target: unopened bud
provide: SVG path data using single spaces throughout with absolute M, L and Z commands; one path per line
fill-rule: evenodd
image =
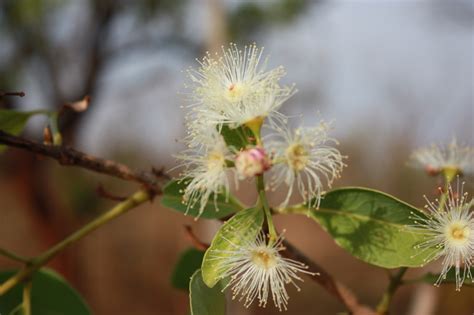
M 262 174 L 271 167 L 271 161 L 263 148 L 252 148 L 239 152 L 237 156 L 235 161 L 235 165 L 239 178 L 248 178 Z

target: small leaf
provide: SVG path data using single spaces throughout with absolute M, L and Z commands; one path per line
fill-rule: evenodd
M 188 290 L 191 276 L 195 273 L 196 270 L 200 269 L 204 255 L 204 251 L 198 250 L 194 248 L 189 248 L 182 254 L 180 258 L 175 267 L 171 280 L 173 287 L 184 290 Z
M 7 133 L 15 135 L 19 135 L 23 130 L 29 118 L 34 115 L 43 113 L 45 112 L 39 111 L 24 112 L 16 111 L 12 110 L 0 109 L 0 130 L 1 130 Z M 0 153 L 6 149 L 6 146 L 0 144 Z
M 215 259 L 212 252 L 219 251 L 219 257 L 225 258 L 228 254 L 224 254 L 221 252 L 231 249 L 232 244 L 237 245 L 244 243 L 247 241 L 255 239 L 260 231 L 264 218 L 262 209 L 258 208 L 250 208 L 239 212 L 226 222 L 222 226 L 216 234 L 210 246 L 205 254 L 201 269 L 204 282 L 210 287 L 213 287 L 222 277 L 221 272 L 224 267 L 225 269 L 224 262 L 220 259 Z
M 446 275 L 446 277 L 442 280 L 441 284 L 456 284 L 455 268 L 451 268 Z M 418 280 L 427 283 L 432 284 L 436 283 L 440 276 L 440 274 L 428 273 Z M 465 286 L 474 287 L 474 283 L 472 279 L 465 279 L 463 286 Z M 470 271 L 474 276 L 474 267 L 470 267 Z M 463 270 L 461 268 L 461 275 L 463 274 Z
M 227 125 L 223 125 L 220 131 L 221 135 L 223 136 L 225 141 L 228 146 L 233 146 L 237 151 L 244 148 L 250 144 L 255 145 L 255 140 L 252 131 L 248 127 L 244 126 L 240 126 L 236 128 L 232 128 Z
M 225 295 L 222 291 L 225 286 L 221 283 L 220 283 L 212 288 L 209 288 L 203 281 L 201 271 L 197 270 L 192 277 L 190 281 L 189 287 L 190 295 L 190 301 L 191 315 L 225 315 L 226 305 Z
M 188 215 L 195 217 L 199 217 L 199 207 L 189 208 L 182 202 L 182 198 L 186 185 L 183 181 L 173 180 L 166 184 L 163 190 L 163 196 L 161 200 L 161 204 L 166 207 L 179 211 Z M 230 198 L 226 202 L 226 198 L 223 194 L 218 196 L 216 203 L 214 203 L 214 196 L 211 194 L 209 201 L 200 217 L 200 218 L 213 219 L 218 219 L 226 217 L 243 209 L 240 205 L 236 203 L 234 198 Z M 217 211 L 215 206 L 216 204 L 218 209 Z
M 76 291 L 60 276 L 55 272 L 49 269 L 42 269 L 33 275 L 31 297 L 32 314 L 37 315 L 66 314 L 69 315 L 90 315 L 91 313 L 84 301 Z M 19 307 L 22 301 L 22 286 L 18 285 L 0 298 L 0 314 L 9 314 Z M 0 283 L 5 281 L 17 272 L 12 271 L 0 272 Z M 14 314 L 22 314 L 15 311 Z
M 426 236 L 421 233 L 411 230 L 406 226 L 414 224 L 412 217 L 415 215 L 424 216 L 418 209 L 387 194 L 373 190 L 362 188 L 343 188 L 328 192 L 321 201 L 319 209 L 311 209 L 310 216 L 317 221 L 333 237 L 336 243 L 356 257 L 368 263 L 385 268 L 416 267 L 425 265 L 437 249 L 421 251 L 414 247 L 424 241 Z

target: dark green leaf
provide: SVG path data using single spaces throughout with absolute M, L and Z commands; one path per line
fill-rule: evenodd
M 49 269 L 42 269 L 33 276 L 33 282 L 31 294 L 32 312 L 35 315 L 54 315 L 58 314 L 77 315 L 90 315 L 91 313 L 84 301 L 74 289 L 70 287 L 64 279 L 55 272 Z M 18 285 L 0 298 L 0 314 L 8 314 L 20 305 L 22 301 L 22 286 Z M 0 282 L 3 282 L 16 273 L 15 271 L 0 272 Z
M 203 281 L 201 271 L 197 270 L 192 277 L 189 285 L 190 297 L 190 301 L 191 315 L 225 315 L 226 304 L 225 297 L 224 293 L 222 291 L 224 287 L 222 283 L 220 283 L 212 288 L 209 288 Z
M 194 217 L 198 217 L 199 213 L 199 207 L 190 208 L 187 212 L 187 205 L 183 204 L 182 199 L 183 193 L 186 185 L 183 181 L 173 180 L 166 184 L 166 185 L 163 189 L 163 196 L 161 200 L 161 204 L 166 207 L 182 212 Z M 214 203 L 214 198 L 212 194 L 209 201 L 200 217 L 210 219 L 217 219 L 226 217 L 242 209 L 241 205 L 237 204 L 234 198 L 230 198 L 226 202 L 226 197 L 222 195 L 218 196 L 216 203 Z M 218 211 L 216 211 L 216 205 L 217 203 Z
M 0 130 L 15 135 L 19 135 L 23 130 L 27 122 L 30 117 L 41 112 L 37 111 L 27 112 L 21 112 L 12 110 L 0 109 Z M 0 152 L 2 152 L 6 147 L 0 144 Z
M 262 209 L 258 208 L 250 208 L 245 210 L 240 211 L 224 224 L 223 225 L 216 234 L 209 248 L 206 252 L 204 258 L 201 268 L 204 282 L 210 287 L 213 287 L 222 277 L 221 271 L 225 268 L 225 263 L 220 259 L 216 259 L 213 256 L 216 250 L 220 252 L 218 256 L 223 258 L 230 254 L 223 254 L 222 251 L 230 250 L 232 246 L 238 245 L 254 239 L 260 231 L 263 223 L 264 217 Z
M 237 151 L 244 148 L 250 144 L 255 145 L 255 140 L 252 131 L 248 127 L 244 126 L 240 126 L 236 128 L 231 128 L 227 125 L 223 125 L 220 132 L 224 139 L 227 145 L 234 147 Z
M 440 274 L 428 273 L 427 272 L 420 280 L 420 281 L 432 284 L 436 283 L 440 276 Z M 442 280 L 441 284 L 456 284 L 455 269 L 451 268 L 444 279 Z M 465 279 L 463 286 L 474 286 L 474 282 L 470 279 Z M 471 267 L 470 270 L 472 275 L 474 275 L 474 267 Z M 462 276 L 463 272 L 463 269 L 460 270 Z
M 180 289 L 187 290 L 189 289 L 189 282 L 191 277 L 195 272 L 196 270 L 200 269 L 204 255 L 204 251 L 198 250 L 194 248 L 189 248 L 182 254 L 180 258 L 175 267 L 171 280 L 173 287 Z
M 425 241 L 425 235 L 414 231 L 407 226 L 413 224 L 413 215 L 423 216 L 424 214 L 414 207 L 382 192 L 363 188 L 343 188 L 328 192 L 321 201 L 320 208 L 311 210 L 309 215 L 318 222 L 334 239 L 336 243 L 356 257 L 368 263 L 385 268 L 416 267 L 426 264 L 433 253 L 439 249 L 421 251 L 413 247 Z

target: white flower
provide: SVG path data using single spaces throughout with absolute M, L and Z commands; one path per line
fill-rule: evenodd
M 235 162 L 236 171 L 240 179 L 250 178 L 262 174 L 271 167 L 271 160 L 267 155 L 264 149 L 259 147 L 249 148 L 238 153 L 236 157 Z
M 310 128 L 299 128 L 292 132 L 286 127 L 276 127 L 277 135 L 277 140 L 270 142 L 269 147 L 275 152 L 274 167 L 274 174 L 271 181 L 271 186 L 275 189 L 283 183 L 287 185 L 289 189 L 286 197 L 280 207 L 286 207 L 295 187 L 303 199 L 310 207 L 319 206 L 320 198 L 325 183 L 329 188 L 334 180 L 338 178 L 344 166 L 343 157 L 337 149 L 328 145 L 328 143 L 337 144 L 337 141 L 328 136 L 329 125 L 322 121 L 318 126 Z
M 300 290 L 294 280 L 304 281 L 296 274 L 299 272 L 314 275 L 316 274 L 306 270 L 308 267 L 300 262 L 290 259 L 282 257 L 279 252 L 285 249 L 282 245 L 283 237 L 281 236 L 272 244 L 267 244 L 264 233 L 263 232 L 258 235 L 256 239 L 246 242 L 241 245 L 236 245 L 229 241 L 230 247 L 228 250 L 215 250 L 211 252 L 211 258 L 222 261 L 220 273 L 222 278 L 230 278 L 229 282 L 224 289 L 230 286 L 233 293 L 233 298 L 240 296 L 239 301 L 245 299 L 244 306 L 249 307 L 256 298 L 259 302 L 259 306 L 264 307 L 266 306 L 270 292 L 275 305 L 280 311 L 287 308 L 289 297 L 285 285 L 290 283 Z
M 449 185 L 448 197 L 443 206 L 436 198 L 435 202 L 431 202 L 425 197 L 428 203 L 425 208 L 429 210 L 425 217 L 419 216 L 415 216 L 415 223 L 411 228 L 426 235 L 426 241 L 416 246 L 424 251 L 434 251 L 426 260 L 437 259 L 443 256 L 442 269 L 441 273 L 435 284 L 437 286 L 441 283 L 446 276 L 449 270 L 454 267 L 455 271 L 456 289 L 458 292 L 466 279 L 472 279 L 472 275 L 470 269 L 474 262 L 474 214 L 471 210 L 473 204 L 473 200 L 467 202 L 468 194 L 463 192 L 464 182 L 459 190 L 459 179 L 455 193 Z
M 183 196 L 183 203 L 187 204 L 188 210 L 199 203 L 199 215 L 201 215 L 212 193 L 214 196 L 214 203 L 217 211 L 218 210 L 216 200 L 219 194 L 223 194 L 228 195 L 229 187 L 229 181 L 226 168 L 226 161 L 233 159 L 233 154 L 229 151 L 223 138 L 215 129 L 208 129 L 206 133 L 202 133 L 200 138 L 201 146 L 191 146 L 180 154 L 175 157 L 183 163 L 177 167 L 184 167 L 181 175 L 181 179 L 186 185 Z
M 474 174 L 474 148 L 467 146 L 459 146 L 455 138 L 446 146 L 442 146 L 434 145 L 416 150 L 412 155 L 412 166 L 423 168 L 431 174 L 436 174 L 444 170 L 453 170 L 455 173 Z
M 208 53 L 200 63 L 200 68 L 187 70 L 191 83 L 188 87 L 191 91 L 190 95 L 192 111 L 188 114 L 192 117 L 200 116 L 199 123 L 214 126 L 225 123 L 233 125 L 240 125 L 257 117 L 280 116 L 276 111 L 286 99 L 294 93 L 294 87 L 283 87 L 279 85 L 279 80 L 286 74 L 282 66 L 266 71 L 266 60 L 261 63 L 263 49 L 259 49 L 254 45 L 246 46 L 243 51 L 238 49 L 234 43 L 226 50 L 223 49 L 223 56 L 214 58 Z

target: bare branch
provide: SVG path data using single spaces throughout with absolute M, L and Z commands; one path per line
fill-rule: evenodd
M 104 188 L 102 184 L 99 184 L 96 190 L 96 191 L 99 196 L 104 198 L 107 199 L 115 201 L 123 201 L 127 199 L 127 197 L 119 196 L 113 194 L 108 191 Z
M 161 192 L 156 182 L 158 181 L 157 172 L 135 171 L 123 164 L 110 160 L 99 158 L 76 150 L 66 146 L 54 146 L 42 144 L 38 142 L 33 141 L 6 133 L 0 130 L 0 143 L 9 146 L 14 147 L 52 158 L 58 161 L 59 164 L 63 165 L 81 167 L 95 172 L 104 174 L 129 181 L 133 181 L 142 184 L 148 189 L 156 193 Z
M 25 95 L 26 94 L 22 91 L 18 92 L 8 92 L 0 91 L 0 97 L 7 96 L 13 96 L 24 97 Z
M 329 273 L 287 241 L 284 241 L 283 245 L 287 248 L 284 253 L 287 257 L 301 262 L 307 265 L 310 271 L 318 273 L 319 275 L 310 278 L 319 284 L 323 287 L 323 288 L 342 302 L 353 315 L 375 315 L 376 313 L 368 307 L 359 303 L 357 298 L 351 290 L 341 283 L 335 280 Z

